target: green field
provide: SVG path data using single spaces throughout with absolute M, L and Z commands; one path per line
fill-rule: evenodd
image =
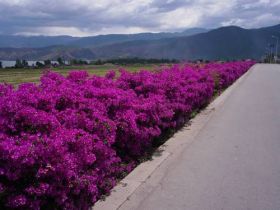
M 132 72 L 136 72 L 143 69 L 147 70 L 151 70 L 156 68 L 159 66 L 150 64 L 151 65 L 129 65 L 123 66 L 111 65 L 107 64 L 109 65 L 96 65 L 74 66 L 68 66 L 57 68 L 53 68 L 50 70 L 57 72 L 58 72 L 64 75 L 67 75 L 69 71 L 74 70 L 86 70 L 92 75 L 97 75 L 102 76 L 106 74 L 109 70 L 117 70 L 121 68 L 125 68 L 127 70 Z M 16 85 L 26 82 L 38 82 L 42 73 L 47 69 L 0 69 L 0 83 L 4 82 Z

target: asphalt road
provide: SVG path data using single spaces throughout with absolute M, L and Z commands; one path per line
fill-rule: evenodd
M 192 144 L 183 149 L 179 154 L 159 167 L 145 183 L 121 206 L 119 210 L 246 210 L 280 210 L 280 65 L 264 65 L 258 64 L 230 95 L 219 110 L 216 110 L 211 118 L 195 138 Z

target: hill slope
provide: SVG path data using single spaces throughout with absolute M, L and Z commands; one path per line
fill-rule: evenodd
M 212 30 L 208 32 L 191 35 L 183 35 L 184 32 L 180 33 L 173 33 L 171 38 L 169 33 L 159 33 L 157 34 L 149 33 L 129 35 L 112 35 L 89 37 L 71 40 L 71 44 L 67 44 L 59 43 L 63 46 L 53 46 L 42 48 L 0 48 L 0 60 L 15 60 L 16 58 L 36 60 L 49 59 L 55 59 L 60 56 L 66 59 L 78 58 L 79 59 L 102 59 L 124 57 L 158 58 L 195 59 L 207 59 L 211 60 L 222 59 L 236 59 L 253 58 L 258 59 L 264 54 L 266 46 L 270 43 L 276 43 L 272 38 L 272 34 L 280 37 L 280 24 L 274 26 L 257 29 L 244 29 L 239 27 L 233 26 L 224 27 Z
M 182 32 L 168 33 L 150 33 L 128 34 L 113 34 L 103 35 L 84 37 L 60 36 L 24 36 L 4 35 L 0 35 L 0 48 L 39 48 L 52 46 L 57 45 L 71 46 L 80 47 L 95 47 L 110 44 L 118 43 L 127 41 L 142 40 L 153 40 L 165 38 L 184 36 L 188 36 L 209 31 L 208 29 L 198 28 L 192 28 L 186 30 Z
M 263 55 L 267 44 L 275 41 L 270 36 L 275 35 L 280 36 L 280 25 L 275 25 L 277 26 L 258 29 L 251 29 L 249 30 L 234 26 L 224 27 L 213 30 L 209 32 L 186 37 L 180 37 L 149 41 L 135 41 L 112 45 L 94 49 L 97 56 L 105 58 L 110 57 L 124 57 L 129 56 L 163 58 L 192 59 L 197 59 L 201 58 L 206 59 L 231 59 L 254 58 L 259 58 Z

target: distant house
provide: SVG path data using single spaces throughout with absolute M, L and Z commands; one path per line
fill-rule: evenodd
M 54 67 L 55 67 L 59 66 L 59 62 L 57 61 L 51 61 L 51 65 Z

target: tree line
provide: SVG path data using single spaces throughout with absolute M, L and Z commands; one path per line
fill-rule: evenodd
M 109 64 L 119 65 L 140 64 L 151 64 L 172 63 L 178 63 L 179 61 L 175 59 L 157 59 L 151 58 L 147 59 L 143 58 L 136 58 L 138 57 L 132 58 L 125 58 L 105 59 L 101 59 L 90 61 L 79 59 L 72 59 L 66 62 L 63 58 L 59 57 L 58 56 L 55 63 L 48 59 L 43 61 L 38 61 L 34 64 L 31 66 L 29 65 L 27 60 L 23 59 L 17 59 L 15 65 L 12 67 L 8 67 L 11 68 L 31 68 L 29 67 L 37 68 L 54 67 L 58 66 L 71 65 L 69 66 L 76 65 L 100 65 Z M 3 68 L 2 62 L 0 60 L 0 68 Z

